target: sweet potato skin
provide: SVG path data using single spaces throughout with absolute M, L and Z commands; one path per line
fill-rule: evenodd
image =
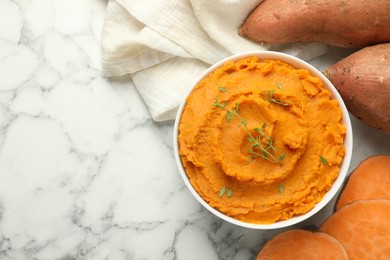
M 390 41 L 390 1 L 386 0 L 369 1 L 363 0 L 265 0 L 256 8 L 249 15 L 239 29 L 239 34 L 244 37 L 256 42 L 271 43 L 278 43 L 283 44 L 297 42 L 321 42 L 336 46 L 353 48 L 366 46 Z
M 327 76 L 340 93 L 349 111 L 355 116 L 367 124 L 381 130 L 390 135 L 390 43 L 385 43 L 372 46 L 366 47 L 354 53 L 330 67 L 328 71 Z

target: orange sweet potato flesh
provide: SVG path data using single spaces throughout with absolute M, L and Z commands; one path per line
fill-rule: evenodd
M 354 53 L 330 67 L 326 74 L 329 79 L 337 89 L 342 97 L 349 111 L 355 116 L 370 126 L 377 128 L 390 135 L 390 43 L 385 43 L 364 48 Z
M 390 0 L 384 0 L 368 1 L 366 0 L 265 0 L 250 14 L 239 29 L 239 34 L 255 42 L 276 43 L 311 42 L 323 42 L 332 45 L 343 47 L 361 47 L 383 42 L 390 42 Z
M 333 259 L 335 260 L 348 259 L 346 251 L 340 242 L 328 234 L 320 232 L 313 232 L 301 229 L 294 229 L 281 233 L 266 243 L 255 259 L 260 260 L 304 259 Z
M 386 199 L 374 199 L 372 200 L 358 200 L 346 205 L 332 215 L 320 226 L 320 231 L 328 233 L 342 243 L 347 252 L 350 259 L 390 259 L 390 200 Z
M 390 199 L 390 156 L 386 155 L 375 155 L 363 160 L 350 175 L 336 203 L 336 210 L 338 210 L 342 207 L 356 200 L 373 199 L 377 199 L 381 198 Z

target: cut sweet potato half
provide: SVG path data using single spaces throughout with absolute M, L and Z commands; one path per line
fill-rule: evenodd
M 325 221 L 321 226 L 319 230 L 329 234 L 342 243 L 347 252 L 350 259 L 390 259 L 390 200 L 386 199 L 374 199 L 370 200 L 360 200 L 349 203 L 336 212 Z
M 259 253 L 256 259 L 259 260 L 264 260 L 271 259 L 273 260 L 286 259 L 348 259 L 346 251 L 340 242 L 328 234 L 321 232 L 313 232 L 301 229 L 294 229 L 279 234 L 267 242 Z
M 345 205 L 356 200 L 385 198 L 390 200 L 390 156 L 384 155 L 376 155 L 366 159 L 360 163 L 350 175 L 336 203 L 335 209 L 338 210 Z

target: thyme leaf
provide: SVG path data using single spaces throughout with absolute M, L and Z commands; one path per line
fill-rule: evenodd
M 278 187 L 280 193 L 283 194 L 284 194 L 284 188 L 283 184 L 279 184 Z
M 227 111 L 226 116 L 227 121 L 230 122 L 231 120 L 234 116 L 235 115 L 231 115 L 233 114 L 229 111 Z
M 227 196 L 228 198 L 232 197 L 233 193 L 233 191 L 230 187 L 227 192 Z
M 323 165 L 327 166 L 328 164 L 327 160 L 326 160 L 321 154 L 320 159 Z
M 219 91 L 223 92 L 227 92 L 227 88 L 220 86 L 218 87 Z
M 232 197 L 233 193 L 233 190 L 231 188 L 227 188 L 227 186 L 225 185 L 220 189 L 219 196 L 219 197 L 223 197 L 226 193 L 226 195 L 228 198 Z
M 222 187 L 219 193 L 219 197 L 221 197 L 225 194 L 226 190 L 226 185 Z
M 282 161 L 286 156 L 285 152 L 284 154 L 282 154 L 279 158 L 280 161 Z

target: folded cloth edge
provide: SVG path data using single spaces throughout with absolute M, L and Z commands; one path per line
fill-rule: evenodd
M 104 23 L 102 38 L 102 52 L 103 72 L 106 77 L 122 76 L 128 74 L 130 74 L 134 84 L 147 106 L 154 121 L 164 121 L 174 119 L 177 110 L 186 91 L 197 76 L 208 67 L 211 63 L 207 64 L 200 61 L 197 57 L 193 57 L 178 45 L 159 33 L 150 28 L 130 15 L 126 9 L 115 0 L 109 0 L 107 7 L 107 14 Z M 318 43 L 310 43 L 306 44 L 274 45 L 264 47 L 259 45 L 259 50 L 272 50 L 284 52 L 296 56 L 305 60 L 309 60 L 327 52 L 328 48 L 326 45 Z M 188 66 L 193 60 L 193 68 L 195 72 L 182 71 L 174 76 L 177 80 L 169 81 L 166 85 L 153 80 L 165 77 L 168 72 L 158 68 L 167 68 L 166 64 L 171 64 L 172 59 L 176 61 L 182 59 Z M 145 30 L 149 32 L 148 36 L 154 35 L 152 37 L 139 37 Z M 229 50 L 222 54 L 221 59 L 228 56 Z M 168 53 L 176 45 L 175 52 Z M 244 51 L 237 50 L 236 54 Z M 171 73 L 176 70 L 170 68 Z M 179 1 L 177 0 L 165 0 L 168 1 Z M 222 2 L 227 0 L 217 0 Z M 179 0 L 182 1 L 191 1 L 189 0 Z M 250 51 L 254 50 L 250 47 Z M 213 37 L 213 40 L 218 40 Z M 119 2 L 125 2 L 125 0 Z

